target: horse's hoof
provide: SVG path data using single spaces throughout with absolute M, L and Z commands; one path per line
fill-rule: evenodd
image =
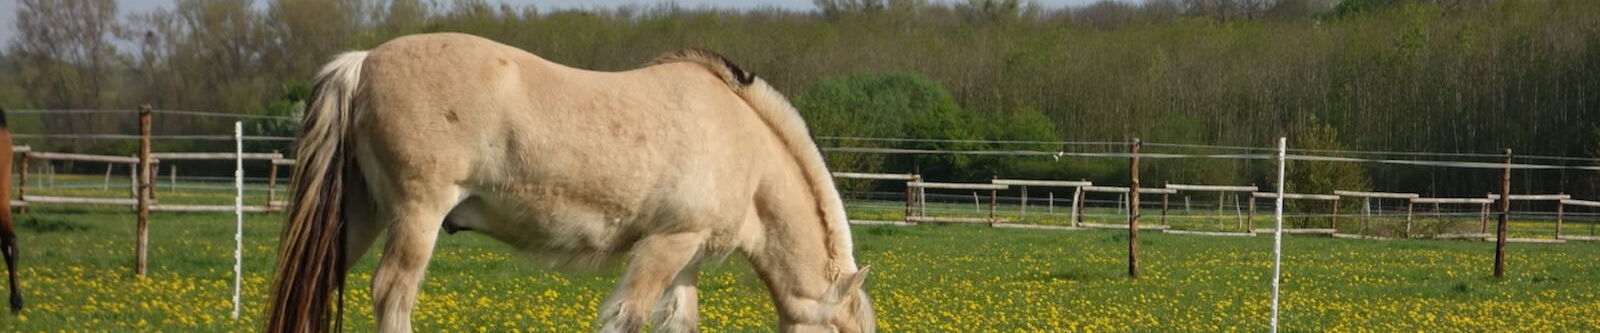
M 10 298 L 10 308 L 13 313 L 18 313 L 24 308 L 24 304 L 21 298 Z

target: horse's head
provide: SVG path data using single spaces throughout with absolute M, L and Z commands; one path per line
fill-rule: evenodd
M 849 286 L 838 291 L 838 297 L 841 301 L 831 321 L 838 332 L 857 332 L 870 333 L 875 331 L 876 325 L 875 313 L 868 295 L 864 288 L 864 283 L 868 269 L 864 268 L 847 279 Z
M 844 276 L 830 286 L 827 292 L 815 303 L 817 307 L 813 315 L 786 322 L 782 326 L 782 332 L 817 332 L 868 333 L 875 332 L 876 326 L 875 314 L 868 295 L 863 287 L 869 269 L 865 267 L 855 273 Z

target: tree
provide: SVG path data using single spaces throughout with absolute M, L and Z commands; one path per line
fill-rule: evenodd
M 1117 1 L 1109 0 L 1102 0 L 1084 8 L 1079 9 L 1074 12 L 1074 21 L 1084 22 L 1099 29 L 1109 29 L 1117 27 L 1123 23 L 1133 19 L 1136 14 L 1137 9 L 1134 5 Z M 1153 5 L 1147 4 L 1146 6 L 1154 7 Z
M 141 17 L 137 29 L 144 31 L 151 40 L 140 44 L 143 53 L 157 55 L 146 70 L 151 72 L 150 81 L 140 81 L 141 86 L 147 86 L 146 99 L 162 108 L 219 111 L 243 113 L 259 113 L 273 96 L 277 82 L 287 77 L 306 77 L 311 74 L 277 73 L 294 61 L 283 57 L 282 48 L 276 43 L 281 42 L 260 12 L 252 8 L 250 0 L 182 0 L 170 11 L 157 11 Z M 225 124 L 217 123 L 213 130 L 225 132 Z M 294 57 L 300 61 L 314 61 L 310 58 Z M 326 59 L 314 59 L 317 66 Z
M 885 0 L 814 0 L 814 4 L 816 5 L 823 16 L 835 19 L 851 15 L 868 14 L 880 12 L 887 8 L 887 4 Z
M 105 90 L 110 86 L 109 71 L 117 51 L 111 40 L 117 32 L 116 3 L 112 0 L 21 0 L 17 9 L 17 37 L 10 47 L 10 54 L 19 60 L 21 71 L 21 84 L 27 87 L 27 97 L 38 107 L 62 109 L 94 109 L 106 106 Z M 89 114 L 67 114 L 45 118 L 45 128 L 50 132 L 68 134 L 103 132 L 111 125 L 110 119 Z M 70 150 L 81 150 L 83 143 L 73 139 Z
M 965 3 L 956 3 L 956 9 L 964 18 L 967 22 L 978 25 L 996 24 L 1003 25 L 1016 21 L 1022 18 L 1037 15 L 1041 10 L 1037 3 L 1030 2 L 1026 3 L 1020 0 L 967 0 Z
M 272 119 L 263 119 L 250 122 L 251 126 L 249 133 L 260 136 L 289 137 L 294 137 L 298 135 L 300 127 L 300 122 L 304 114 L 305 103 L 312 91 L 312 86 L 302 81 L 294 81 L 285 84 L 281 95 L 267 106 L 265 115 L 279 118 Z M 277 141 L 250 141 L 248 151 L 264 152 L 269 151 L 277 151 L 293 155 L 294 148 L 289 142 Z
M 1336 190 L 1367 191 L 1371 189 L 1371 182 L 1363 165 L 1351 162 L 1313 161 L 1293 161 L 1288 166 L 1286 178 L 1286 191 L 1293 193 L 1330 194 Z M 1320 150 L 1324 151 L 1347 150 L 1346 146 L 1341 142 L 1337 130 L 1331 125 L 1320 122 L 1314 117 L 1309 117 L 1292 126 L 1291 137 L 1288 144 L 1297 149 Z M 1294 200 L 1288 200 L 1286 208 L 1297 212 L 1310 213 L 1323 213 L 1316 210 L 1328 209 L 1328 203 Z M 1353 200 L 1343 200 L 1340 209 L 1346 212 L 1352 212 L 1360 208 L 1360 202 Z M 1298 227 L 1305 227 L 1310 225 L 1314 219 L 1298 219 L 1293 223 Z
M 315 70 L 334 55 L 347 49 L 349 41 L 363 20 L 360 13 L 364 9 L 360 0 L 277 0 L 272 2 L 264 19 L 264 28 L 277 40 L 271 61 L 276 63 L 276 73 L 291 78 L 303 78 L 314 74 Z
M 1342 0 L 1333 9 L 1332 15 L 1336 17 L 1343 17 L 1376 10 L 1385 7 L 1393 5 L 1397 0 Z
M 381 10 L 382 16 L 374 19 L 377 25 L 378 33 L 387 36 L 397 36 L 421 26 L 427 18 L 428 8 L 418 0 L 392 0 Z
M 986 130 L 979 117 L 958 107 L 952 96 L 936 83 L 921 75 L 902 71 L 881 73 L 864 72 L 833 79 L 822 80 L 794 98 L 794 104 L 806 119 L 814 135 L 821 136 L 896 138 L 946 140 L 973 140 L 981 138 Z M 990 174 L 970 168 L 973 158 L 965 155 L 943 154 L 920 156 L 831 152 L 827 154 L 830 166 L 838 170 L 857 171 L 917 172 L 941 179 L 987 178 Z M 942 142 L 889 142 L 842 140 L 822 140 L 822 146 L 879 147 L 938 150 L 975 150 L 984 146 L 971 142 L 948 141 Z

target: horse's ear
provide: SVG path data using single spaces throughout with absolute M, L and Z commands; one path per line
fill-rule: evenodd
M 829 303 L 837 304 L 842 302 L 847 296 L 856 291 L 861 289 L 868 274 L 870 266 L 865 266 L 856 272 L 837 281 L 830 292 L 824 300 Z

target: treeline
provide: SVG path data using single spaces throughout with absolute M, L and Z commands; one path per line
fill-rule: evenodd
M 414 0 L 271 0 L 259 5 L 249 0 L 179 0 L 175 8 L 118 18 L 112 0 L 18 0 L 18 36 L 0 59 L 0 104 L 7 108 L 125 108 L 148 102 L 159 108 L 292 115 L 314 69 L 339 51 L 372 47 L 400 35 L 451 30 L 485 36 L 575 67 L 605 70 L 631 69 L 661 53 L 688 46 L 718 50 L 792 95 L 821 136 L 1124 141 L 1137 137 L 1149 142 L 1268 147 L 1281 135 L 1297 148 L 1492 153 L 1511 147 L 1520 155 L 1600 156 L 1600 1 L 1576 0 L 1150 0 L 1135 4 L 1107 1 L 1080 8 L 1048 8 L 1017 0 L 971 0 L 949 3 L 914 0 L 818 0 L 818 10 L 688 8 L 672 5 L 556 10 L 461 1 L 444 4 Z M 1125 182 L 1125 161 L 1081 158 L 830 155 L 837 165 L 895 172 L 920 171 L 942 180 L 980 180 L 996 174 L 1012 177 L 1089 178 L 1111 183 Z M 1496 171 L 1306 161 L 1316 187 L 1351 186 L 1437 195 L 1480 195 L 1495 187 Z M 1185 159 L 1147 161 L 1149 181 L 1270 184 L 1270 163 L 1250 160 Z M 1600 177 L 1585 171 L 1518 171 L 1518 192 L 1563 192 L 1595 196 Z M 79 115 L 16 121 L 22 129 L 61 134 L 131 132 L 126 121 Z M 168 116 L 157 123 L 158 131 L 226 133 L 225 123 Z M 973 144 L 926 144 L 920 148 L 1119 150 L 1124 147 Z M 928 96 L 926 88 L 948 97 L 952 110 L 885 96 Z M 913 119 L 954 115 L 943 131 L 913 131 Z M 909 143 L 824 141 L 824 145 L 914 147 Z M 81 151 L 102 149 L 104 142 L 50 143 Z M 293 124 L 260 124 L 262 130 L 290 136 Z M 1149 147 L 1154 152 L 1223 152 L 1197 148 Z M 1593 164 L 1589 161 L 1524 160 L 1542 163 Z

